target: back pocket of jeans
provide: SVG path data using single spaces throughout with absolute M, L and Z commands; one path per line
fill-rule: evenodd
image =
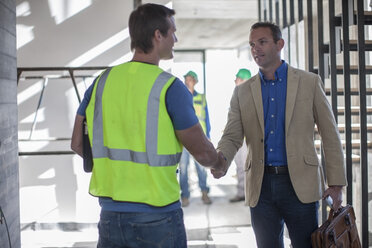
M 168 216 L 168 217 L 159 220 L 148 222 L 143 222 L 139 223 L 131 222 L 130 224 L 132 227 L 136 236 L 136 239 L 140 247 L 146 248 L 149 247 L 163 247 L 165 248 L 170 247 L 174 247 L 174 243 L 173 239 L 174 236 L 173 231 L 172 218 Z

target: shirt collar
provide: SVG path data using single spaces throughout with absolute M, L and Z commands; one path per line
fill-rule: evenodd
M 286 75 L 288 66 L 287 64 L 284 60 L 280 60 L 282 61 L 282 64 L 276 69 L 275 74 L 275 81 L 279 81 L 278 79 L 280 78 L 284 79 L 284 78 Z M 270 81 L 271 80 L 266 80 L 262 72 L 259 69 L 259 74 L 262 82 Z M 284 81 L 283 79 L 282 81 Z

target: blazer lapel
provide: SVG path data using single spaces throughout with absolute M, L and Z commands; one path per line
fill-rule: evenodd
M 262 133 L 264 133 L 264 120 L 263 115 L 264 117 L 263 108 L 262 97 L 261 84 L 261 80 L 259 74 L 257 74 L 254 82 L 250 85 L 252 92 L 253 97 L 259 122 L 262 130 Z
M 297 91 L 300 78 L 296 72 L 292 67 L 288 65 L 287 84 L 286 108 L 285 129 L 285 133 L 288 133 L 288 129 L 289 125 L 293 112 L 296 99 Z

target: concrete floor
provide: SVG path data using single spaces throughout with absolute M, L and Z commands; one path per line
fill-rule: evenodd
M 213 202 L 211 205 L 204 205 L 201 200 L 201 195 L 197 185 L 197 178 L 191 174 L 190 179 L 190 184 L 191 192 L 190 205 L 184 209 L 184 220 L 187 231 L 188 247 L 193 248 L 204 248 L 208 247 L 219 248 L 255 248 L 256 246 L 254 234 L 251 226 L 249 208 L 245 206 L 243 202 L 233 203 L 229 203 L 229 199 L 236 194 L 236 178 L 234 174 L 234 170 L 230 170 L 228 175 L 222 180 L 215 180 L 209 175 L 208 181 L 210 188 L 210 196 Z M 70 228 L 65 225 L 61 229 L 57 222 L 55 225 L 45 226 L 42 228 L 25 228 L 21 233 L 22 248 L 48 248 L 67 247 L 90 248 L 96 247 L 98 235 L 95 223 L 82 225 L 71 224 Z M 290 247 L 290 242 L 288 238 L 285 238 L 285 247 Z

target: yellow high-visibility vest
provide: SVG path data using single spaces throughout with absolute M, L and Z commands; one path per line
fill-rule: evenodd
M 205 112 L 206 104 L 206 99 L 204 94 L 200 94 L 198 93 L 197 95 L 193 96 L 193 104 L 195 111 L 195 113 L 199 120 L 199 122 L 205 134 L 206 134 L 206 110 Z
M 182 145 L 177 139 L 173 125 L 166 108 L 166 91 L 174 81 L 175 77 L 154 65 L 137 62 L 129 62 L 114 67 L 103 72 L 94 87 L 91 99 L 86 110 L 86 116 L 93 157 L 93 168 L 89 191 L 92 195 L 102 197 L 109 197 L 116 201 L 143 203 L 154 206 L 166 206 L 179 200 L 180 189 L 176 172 L 182 151 Z

